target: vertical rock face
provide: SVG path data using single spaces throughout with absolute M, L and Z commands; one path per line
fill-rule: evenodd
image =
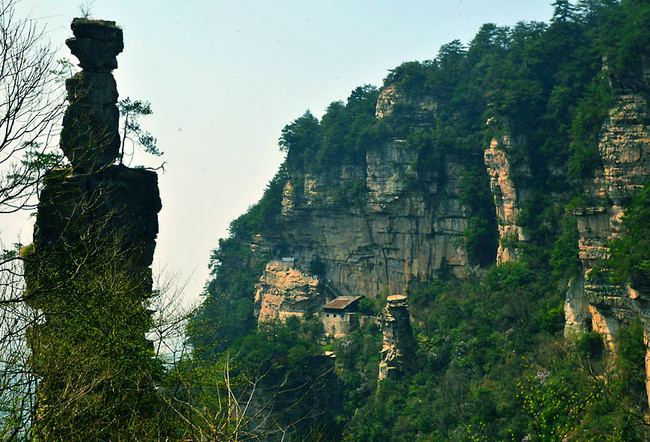
M 93 241 L 106 242 L 128 256 L 132 274 L 146 275 L 147 281 L 151 280 L 149 267 L 152 263 L 158 229 L 157 214 L 161 208 L 156 172 L 113 164 L 117 158 L 120 138 L 118 131 L 117 89 L 111 70 L 117 67 L 116 56 L 123 50 L 122 31 L 111 21 L 75 19 L 71 26 L 75 37 L 66 42 L 80 62 L 82 70 L 66 82 L 69 105 L 64 118 L 61 140 L 61 147 L 72 165 L 71 169 L 55 170 L 47 178 L 41 194 L 34 235 L 34 250 L 51 248 L 53 254 L 57 251 L 67 255 L 71 246 Z
M 524 241 L 525 238 L 521 227 L 517 225 L 517 216 L 522 197 L 515 187 L 512 177 L 512 169 L 507 153 L 512 144 L 512 139 L 505 134 L 493 138 L 489 147 L 484 153 L 484 160 L 490 180 L 490 186 L 494 199 L 500 240 L 495 263 L 499 264 L 508 261 L 515 261 L 519 255 L 515 246 L 518 241 Z M 494 125 L 493 120 L 489 120 L 488 125 Z
M 119 146 L 117 92 L 111 70 L 118 66 L 115 57 L 122 49 L 122 31 L 112 22 L 94 20 L 74 19 L 72 26 L 75 37 L 67 42 L 83 70 L 67 81 L 69 106 L 64 118 L 61 147 L 71 164 L 71 168 L 52 171 L 46 178 L 40 197 L 32 245 L 25 250 L 27 293 L 30 306 L 43 311 L 44 321 L 31 331 L 32 366 L 39 379 L 39 417 L 44 420 L 42 437 L 65 441 L 67 428 L 74 428 L 75 419 L 87 419 L 86 413 L 97 413 L 83 395 L 68 397 L 77 388 L 85 388 L 101 402 L 104 380 L 96 377 L 111 366 L 121 374 L 105 373 L 114 382 L 121 383 L 130 396 L 113 405 L 108 398 L 103 412 L 112 422 L 106 426 L 126 424 L 126 412 L 119 407 L 139 407 L 140 401 L 152 404 L 153 387 L 145 366 L 131 367 L 140 353 L 147 356 L 152 347 L 145 337 L 149 327 L 150 314 L 146 308 L 146 300 L 152 293 L 151 268 L 158 229 L 157 217 L 161 204 L 155 172 L 112 164 L 117 160 Z M 60 413 L 56 419 L 51 415 L 54 408 Z M 102 331 L 95 337 L 89 330 Z
M 650 310 L 646 306 L 650 294 L 634 290 L 628 286 L 624 287 L 611 284 L 607 278 L 592 270 L 599 263 L 608 258 L 607 242 L 619 235 L 622 227 L 621 220 L 626 205 L 643 185 L 650 175 L 650 132 L 645 123 L 650 117 L 646 100 L 641 94 L 627 93 L 618 96 L 602 128 L 599 144 L 599 151 L 603 166 L 602 170 L 597 171 L 594 181 L 587 186 L 588 199 L 594 204 L 574 211 L 578 221 L 579 239 L 579 256 L 583 265 L 584 273 L 576 278 L 576 287 L 569 287 L 565 307 L 566 319 L 565 334 L 592 329 L 605 337 L 606 347 L 613 353 L 615 349 L 615 338 L 619 327 L 637 318 L 641 320 L 646 338 L 650 333 Z M 646 354 L 646 371 L 650 373 L 650 355 Z
M 296 257 L 296 266 L 306 269 L 311 260 L 317 257 L 326 265 L 326 281 L 334 286 L 341 295 L 363 295 L 373 298 L 385 288 L 393 292 L 404 292 L 413 280 L 428 281 L 444 261 L 459 275 L 468 263 L 467 253 L 462 240 L 467 224 L 465 209 L 460 200 L 460 184 L 463 168 L 451 159 L 445 161 L 444 170 L 446 178 L 442 184 L 435 174 L 421 179 L 417 188 L 405 181 L 404 174 L 409 172 L 412 158 L 399 142 L 391 142 L 367 153 L 365 168 L 344 167 L 338 172 L 339 183 L 348 183 L 363 175 L 368 189 L 366 200 L 358 204 L 338 200 L 326 192 L 333 187 L 323 176 L 305 175 L 303 188 L 289 189 L 288 183 L 277 228 L 264 234 L 271 248 L 282 249 L 284 255 Z
M 268 321 L 278 319 L 282 320 L 289 316 L 301 316 L 309 310 L 315 311 L 324 304 L 325 299 L 318 279 L 306 274 L 295 268 L 291 262 L 271 261 L 267 265 L 255 288 L 255 297 L 256 315 L 259 321 Z
M 80 61 L 79 65 L 83 70 L 65 82 L 68 93 L 69 106 L 65 113 L 61 138 L 61 148 L 77 172 L 94 172 L 113 163 L 119 153 L 120 138 L 118 132 L 119 112 L 116 106 L 118 95 L 115 81 L 111 72 L 117 67 L 116 57 L 123 49 L 123 39 L 122 30 L 115 26 L 115 22 L 97 20 L 75 19 L 72 24 L 74 38 L 68 39 L 66 43 L 73 53 Z
M 621 287 L 613 286 L 598 275 L 590 271 L 595 265 L 608 257 L 607 241 L 619 236 L 621 228 L 621 219 L 625 206 L 642 186 L 650 175 L 650 131 L 643 123 L 649 118 L 646 100 L 638 94 L 626 94 L 618 97 L 603 127 L 599 147 L 603 167 L 589 187 L 590 198 L 594 205 L 576 211 L 579 233 L 579 255 L 585 270 L 584 281 L 584 293 L 589 305 L 594 330 L 605 334 L 607 342 L 613 343 L 617 324 L 639 315 L 650 318 L 650 311 L 646 312 L 637 292 Z M 575 327 L 571 324 L 566 324 L 570 329 Z
M 407 299 L 404 295 L 392 295 L 387 298 L 387 303 L 382 321 L 383 337 L 383 343 L 379 368 L 379 380 L 390 378 L 395 378 L 408 369 L 409 364 L 414 357 L 415 343 L 410 322 Z
M 460 199 L 462 177 L 464 170 L 461 162 L 450 154 L 435 170 L 413 170 L 418 153 L 396 134 L 394 138 L 369 148 L 364 161 L 330 166 L 325 173 L 296 171 L 285 187 L 278 225 L 264 234 L 272 253 L 294 256 L 298 267 L 304 269 L 315 256 L 326 265 L 326 282 L 335 288 L 340 296 L 361 295 L 373 298 L 386 289 L 394 293 L 406 292 L 412 281 L 429 281 L 444 262 L 457 274 L 463 273 L 469 260 L 463 239 L 467 223 L 466 210 Z M 437 104 L 427 97 L 417 101 L 407 101 L 414 115 L 414 130 L 432 122 Z M 375 114 L 381 119 L 391 115 L 395 104 L 406 99 L 389 86 L 380 94 Z M 355 200 L 350 198 L 355 189 L 363 189 L 363 196 Z

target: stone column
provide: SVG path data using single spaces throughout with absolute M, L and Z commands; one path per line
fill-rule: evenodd
M 414 357 L 416 347 L 411 327 L 408 306 L 407 297 L 403 295 L 392 295 L 387 298 L 387 303 L 382 320 L 383 338 L 383 344 L 378 378 L 380 381 L 387 378 L 396 379 L 407 370 Z
M 156 373 L 161 373 L 153 356 L 153 345 L 145 338 L 151 324 L 151 313 L 147 308 L 147 301 L 152 295 L 152 264 L 158 227 L 157 214 L 161 208 L 156 172 L 143 169 L 132 169 L 116 162 L 119 154 L 120 138 L 118 131 L 117 89 L 111 71 L 117 67 L 116 55 L 123 50 L 122 31 L 111 21 L 75 19 L 71 25 L 75 37 L 65 42 L 80 62 L 81 71 L 66 82 L 69 106 L 65 114 L 60 142 L 61 148 L 70 162 L 70 167 L 52 171 L 46 176 L 38 207 L 33 244 L 24 249 L 27 305 L 42 312 L 43 321 L 33 327 L 27 340 L 32 351 L 31 366 L 38 379 L 35 432 L 44 440 L 82 440 L 89 437 L 108 440 L 125 431 L 135 413 L 142 419 L 155 412 L 156 396 L 154 385 Z
M 113 163 L 119 155 L 120 138 L 118 133 L 119 113 L 116 105 L 118 97 L 116 83 L 111 72 L 117 67 L 116 57 L 123 49 L 123 32 L 111 21 L 75 19 L 71 25 L 75 37 L 65 41 L 72 53 L 80 60 L 79 65 L 83 70 L 66 81 L 69 104 L 64 117 L 61 139 L 61 148 L 77 173 L 96 171 Z

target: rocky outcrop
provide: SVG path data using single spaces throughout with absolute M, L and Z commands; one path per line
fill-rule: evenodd
M 34 231 L 34 242 L 24 252 L 28 304 L 43 313 L 43 321 L 30 329 L 31 366 L 39 380 L 36 430 L 44 440 L 67 440 L 66 431 L 74 427 L 77 420 L 86 422 L 90 413 L 98 413 L 84 398 L 93 397 L 107 409 L 101 410 L 111 422 L 105 427 L 124 425 L 132 412 L 124 413 L 123 404 L 131 404 L 144 414 L 154 403 L 155 391 L 150 371 L 153 346 L 146 338 L 151 314 L 146 300 L 152 296 L 152 264 L 158 227 L 157 214 L 161 208 L 156 172 L 131 168 L 115 163 L 119 153 L 117 91 L 111 70 L 118 66 L 115 57 L 122 49 L 122 31 L 111 22 L 97 20 L 75 19 L 72 26 L 75 37 L 67 42 L 83 70 L 66 82 L 69 105 L 64 118 L 60 146 L 72 165 L 68 168 L 51 171 L 46 177 L 40 196 Z M 106 379 L 120 384 L 118 396 L 104 390 Z M 62 421 L 51 416 L 64 416 Z M 75 379 L 67 385 L 66 379 Z
M 64 117 L 60 146 L 72 165 L 69 169 L 54 170 L 46 178 L 46 184 L 41 192 L 32 250 L 42 254 L 60 254 L 65 262 L 72 248 L 82 245 L 88 250 L 93 241 L 103 245 L 93 253 L 106 252 L 106 247 L 115 248 L 114 254 L 127 253 L 131 273 L 145 276 L 151 292 L 151 271 L 149 267 L 152 263 L 158 229 L 157 214 L 161 208 L 156 173 L 145 169 L 131 169 L 121 164 L 113 164 L 117 160 L 120 137 L 118 131 L 117 89 L 111 70 L 117 67 L 116 56 L 123 49 L 122 30 L 111 21 L 75 19 L 71 26 L 75 36 L 66 42 L 80 62 L 82 70 L 66 82 L 69 105 Z
M 512 177 L 513 173 L 511 161 L 508 157 L 508 152 L 512 146 L 512 139 L 503 128 L 500 128 L 503 133 L 492 138 L 489 148 L 484 151 L 484 160 L 490 181 L 490 187 L 494 198 L 499 236 L 499 244 L 495 263 L 500 264 L 504 262 L 518 260 L 518 251 L 516 246 L 519 241 L 525 241 L 523 230 L 517 223 L 517 218 L 519 207 L 524 197 L 521 191 L 516 188 Z M 488 126 L 498 131 L 497 125 L 492 117 L 488 122 Z M 517 171 L 526 175 L 530 173 L 526 170 Z
M 463 235 L 468 225 L 466 209 L 461 201 L 461 184 L 464 172 L 463 162 L 450 153 L 432 168 L 416 167 L 419 151 L 410 147 L 397 130 L 391 138 L 368 147 L 363 161 L 332 163 L 323 171 L 287 169 L 288 179 L 283 192 L 281 213 L 272 226 L 267 226 L 257 247 L 276 257 L 290 256 L 295 258 L 295 268 L 305 272 L 314 259 L 322 262 L 325 269 L 323 281 L 335 296 L 352 296 L 361 295 L 372 298 L 386 290 L 393 293 L 406 293 L 412 283 L 431 281 L 442 264 L 458 275 L 464 273 L 469 261 Z M 376 106 L 376 116 L 381 119 L 390 118 L 396 105 L 407 106 L 414 122 L 410 131 L 432 126 L 437 104 L 429 98 L 406 98 L 389 85 L 381 93 Z M 281 310 L 283 286 L 273 286 L 277 278 L 269 278 L 266 273 L 260 281 L 258 293 L 260 319 L 276 317 L 275 310 Z
M 113 22 L 97 20 L 75 19 L 72 24 L 74 38 L 68 39 L 66 43 L 73 53 L 80 61 L 79 65 L 83 70 L 66 81 L 69 104 L 64 116 L 63 127 L 61 135 L 61 148 L 77 172 L 94 172 L 113 163 L 119 154 L 120 138 L 118 133 L 119 113 L 116 104 L 118 96 L 115 81 L 111 72 L 117 67 L 116 57 L 123 49 L 123 41 L 122 30 Z
M 392 295 L 387 298 L 387 302 L 383 316 L 381 320 L 382 325 L 383 341 L 379 371 L 379 381 L 383 380 L 387 378 L 395 379 L 407 370 L 414 357 L 416 347 L 410 322 L 408 307 L 407 297 L 402 295 Z
M 650 174 L 650 131 L 644 123 L 650 118 L 646 99 L 639 94 L 626 93 L 618 97 L 602 128 L 599 143 L 599 151 L 603 168 L 597 172 L 594 180 L 586 186 L 586 200 L 593 204 L 573 211 L 578 221 L 579 239 L 579 256 L 583 265 L 583 273 L 577 277 L 584 289 L 569 287 L 565 310 L 567 320 L 565 330 L 566 335 L 591 329 L 602 334 L 608 350 L 614 355 L 616 348 L 616 336 L 618 328 L 638 318 L 643 322 L 645 337 L 650 334 L 650 310 L 646 306 L 650 293 L 642 293 L 627 286 L 614 285 L 596 269 L 609 257 L 607 243 L 620 234 L 624 209 L 638 190 L 642 188 Z M 650 355 L 646 355 L 646 371 L 650 372 Z M 585 316 L 585 304 L 588 312 Z
M 378 98 L 375 115 L 380 120 L 393 116 L 396 107 L 402 113 L 408 114 L 409 126 L 409 130 L 429 129 L 432 121 L 437 117 L 438 102 L 432 97 L 428 96 L 413 96 L 402 93 L 393 85 L 387 85 L 381 92 Z
M 602 129 L 599 148 L 603 169 L 598 172 L 592 184 L 587 188 L 588 198 L 594 205 L 575 210 L 579 232 L 579 256 L 584 266 L 585 296 L 590 305 L 594 330 L 604 333 L 608 342 L 613 342 L 614 327 L 604 324 L 613 322 L 602 318 L 616 318 L 620 322 L 643 313 L 635 292 L 623 287 L 612 286 L 591 270 L 608 257 L 607 242 L 621 233 L 621 219 L 625 207 L 637 191 L 642 188 L 650 173 L 650 130 L 642 123 L 649 118 L 646 100 L 639 95 L 627 94 L 618 97 L 616 105 L 610 110 L 609 115 Z
M 289 316 L 301 316 L 306 312 L 310 311 L 314 312 L 325 303 L 324 291 L 318 279 L 304 273 L 295 267 L 292 262 L 274 261 L 268 263 L 263 273 L 255 287 L 255 299 L 256 315 L 259 321 L 282 320 Z
M 305 177 L 303 188 L 292 190 L 298 197 L 284 198 L 282 214 L 278 220 L 278 227 L 266 233 L 265 237 L 271 249 L 282 249 L 284 254 L 295 257 L 297 267 L 305 269 L 316 256 L 325 264 L 327 282 L 334 286 L 341 295 L 363 295 L 373 298 L 385 288 L 393 292 L 405 292 L 413 280 L 429 281 L 443 262 L 447 262 L 452 270 L 461 274 L 469 261 L 462 241 L 467 222 L 465 210 L 460 200 L 460 182 L 462 178 L 462 166 L 451 160 L 445 162 L 446 181 L 441 184 L 435 175 L 419 179 L 420 186 L 414 188 L 404 181 L 404 174 L 410 171 L 410 154 L 405 152 L 399 142 L 390 142 L 376 151 L 367 152 L 365 170 L 340 169 L 340 176 L 354 177 L 364 174 L 368 190 L 366 199 L 359 204 L 318 196 L 332 188 L 325 177 L 311 175 Z

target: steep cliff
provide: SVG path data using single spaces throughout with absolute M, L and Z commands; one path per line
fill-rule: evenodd
M 468 255 L 463 239 L 468 226 L 467 209 L 461 200 L 461 185 L 464 169 L 463 161 L 453 154 L 446 157 L 432 170 L 416 170 L 419 152 L 393 133 L 388 138 L 370 146 L 361 162 L 344 161 L 320 172 L 298 168 L 289 169 L 281 204 L 281 213 L 272 228 L 265 229 L 263 236 L 268 250 L 294 257 L 297 268 L 306 269 L 315 258 L 324 264 L 326 282 L 342 295 L 362 295 L 373 298 L 385 290 L 392 293 L 406 293 L 412 281 L 428 282 L 443 264 L 460 276 L 468 264 Z M 377 99 L 376 115 L 379 122 L 393 112 L 391 107 L 404 101 L 394 88 L 386 88 Z M 429 127 L 434 121 L 430 112 L 435 107 L 429 98 L 410 105 L 415 107 L 420 127 L 427 115 Z M 361 188 L 360 197 L 352 202 L 348 197 L 354 185 Z
M 322 288 L 319 284 L 319 280 L 313 275 L 307 275 L 294 267 L 293 262 L 271 261 L 267 265 L 255 288 L 255 302 L 257 307 L 256 316 L 260 322 L 278 319 L 282 320 L 289 316 L 300 316 L 309 311 L 315 311 L 324 304 L 325 298 Z
M 521 226 L 517 224 L 517 217 L 519 213 L 519 207 L 526 197 L 524 189 L 516 189 L 513 178 L 513 173 L 521 175 L 530 175 L 529 171 L 525 165 L 519 165 L 520 170 L 515 172 L 508 155 L 513 143 L 511 135 L 507 132 L 507 128 L 502 127 L 492 118 L 486 123 L 495 132 L 503 132 L 495 135 L 491 139 L 489 147 L 485 150 L 484 157 L 485 164 L 490 180 L 490 188 L 493 195 L 499 233 L 499 245 L 496 257 L 496 263 L 500 264 L 507 261 L 513 261 L 517 259 L 519 254 L 516 247 L 518 242 L 526 240 L 525 235 Z
M 650 311 L 647 306 L 650 294 L 643 290 L 637 290 L 626 283 L 620 285 L 612 283 L 606 273 L 609 254 L 609 244 L 621 234 L 622 228 L 621 219 L 627 206 L 638 191 L 642 188 L 650 176 L 650 131 L 645 124 L 650 118 L 647 100 L 642 93 L 628 91 L 615 96 L 615 103 L 602 127 L 598 149 L 603 168 L 597 170 L 593 181 L 585 187 L 586 200 L 595 204 L 574 210 L 578 221 L 579 239 L 579 256 L 583 265 L 583 271 L 576 276 L 567 293 L 565 308 L 567 319 L 565 334 L 594 330 L 604 336 L 606 347 L 614 358 L 618 347 L 617 330 L 623 325 L 629 326 L 636 318 L 642 321 L 646 346 L 650 335 Z M 650 349 L 646 349 L 646 372 L 650 373 Z M 649 394 L 650 381 L 646 381 Z
M 628 440 L 648 440 L 641 414 L 647 410 L 648 396 L 643 386 L 650 372 L 648 290 L 614 268 L 617 238 L 626 238 L 626 214 L 644 192 L 650 169 L 647 91 L 650 6 L 642 2 L 580 2 L 579 12 L 568 2 L 556 2 L 552 23 L 520 23 L 511 29 L 486 23 L 467 47 L 457 40 L 442 46 L 435 60 L 405 63 L 390 72 L 379 90 L 366 86 L 354 90 L 345 102 L 332 102 L 320 121 L 308 112 L 284 128 L 279 143 L 287 158 L 260 202 L 231 224 L 231 237 L 221 242 L 212 262 L 215 273 L 204 307 L 193 321 L 224 342 L 232 338 L 217 330 L 233 312 L 240 312 L 249 303 L 258 320 L 292 314 L 297 299 L 310 298 L 306 275 L 319 275 L 323 288 L 333 295 L 364 296 L 376 302 L 363 306 L 378 313 L 385 298 L 390 311 L 395 294 L 405 295 L 414 336 L 414 375 L 407 372 L 382 390 L 368 381 L 387 377 L 391 367 L 400 365 L 391 319 L 385 321 L 384 363 L 377 363 L 379 329 L 370 327 L 334 340 L 318 336 L 336 349 L 337 365 L 354 417 L 345 417 L 352 440 L 371 440 L 374 433 L 389 438 L 462 440 L 492 435 L 487 440 L 572 439 L 588 433 L 591 441 L 622 430 Z M 289 273 L 272 270 L 281 257 L 291 258 L 300 278 L 289 288 Z M 254 318 L 243 328 L 229 327 L 244 336 L 256 326 Z M 242 274 L 252 282 L 242 290 Z M 615 405 L 598 398 L 617 397 Z M 197 349 L 207 340 L 196 338 Z

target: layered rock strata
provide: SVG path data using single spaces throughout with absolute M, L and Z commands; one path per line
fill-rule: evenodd
M 60 144 L 71 164 L 70 168 L 54 170 L 47 175 L 40 196 L 32 245 L 24 250 L 28 305 L 43 313 L 43 321 L 31 329 L 30 340 L 32 369 L 39 378 L 39 419 L 47 419 L 53 406 L 63 419 L 50 421 L 41 427 L 43 438 L 66 439 L 65 426 L 73 425 L 74 419 L 87 419 L 82 415 L 90 409 L 84 395 L 69 397 L 78 388 L 89 388 L 85 395 L 100 395 L 105 381 L 92 368 L 107 358 L 118 358 L 116 367 L 130 360 L 121 354 L 153 348 L 145 336 L 149 315 L 145 301 L 152 295 L 152 264 L 158 227 L 157 214 L 161 208 L 156 172 L 115 164 L 119 151 L 117 89 L 111 72 L 117 65 L 116 56 L 123 48 L 122 31 L 111 22 L 97 20 L 75 19 L 71 25 L 75 37 L 66 42 L 84 69 L 66 82 L 69 106 L 65 114 Z M 153 386 L 138 378 L 142 373 L 126 380 L 121 377 L 127 375 L 110 373 L 128 391 L 133 402 L 153 393 Z M 124 321 L 129 324 L 115 333 L 126 335 L 122 343 L 112 333 L 113 321 Z M 99 335 L 91 338 L 84 327 L 93 323 Z M 119 404 L 106 412 L 118 413 Z M 111 348 L 111 352 L 104 356 L 97 353 Z M 62 383 L 68 378 L 76 380 L 71 384 Z
M 292 262 L 284 262 L 275 260 L 268 263 L 263 273 L 255 287 L 255 312 L 259 321 L 282 320 L 289 316 L 301 316 L 306 312 L 310 311 L 314 312 L 325 303 L 324 290 L 319 280 L 312 275 L 308 275 L 296 268 Z
M 650 311 L 647 307 L 650 294 L 635 290 L 629 286 L 618 286 L 611 284 L 606 276 L 594 270 L 609 257 L 607 243 L 619 235 L 622 227 L 621 220 L 626 206 L 650 176 L 650 132 L 645 123 L 650 117 L 647 100 L 641 94 L 627 93 L 618 96 L 602 128 L 599 144 L 599 151 L 603 166 L 602 170 L 597 171 L 594 181 L 587 186 L 587 199 L 594 204 L 575 210 L 579 233 L 579 256 L 583 265 L 583 272 L 574 279 L 568 291 L 565 306 L 566 325 L 565 335 L 592 330 L 600 333 L 604 336 L 607 349 L 614 355 L 616 348 L 616 337 L 619 327 L 639 318 L 643 324 L 646 346 L 650 335 Z M 646 370 L 650 375 L 650 353 L 646 353 Z
M 508 132 L 493 137 L 489 147 L 484 153 L 484 160 L 490 181 L 490 188 L 494 198 L 496 214 L 498 224 L 499 242 L 496 259 L 497 265 L 507 261 L 515 261 L 518 257 L 517 243 L 526 240 L 522 227 L 517 224 L 517 217 L 520 205 L 524 197 L 521 191 L 516 188 L 513 179 L 513 169 L 508 154 L 513 142 Z M 504 131 L 504 129 L 494 126 L 499 126 L 494 119 L 490 119 L 487 124 L 496 131 Z M 519 174 L 529 175 L 529 170 L 519 170 Z
M 369 148 L 363 162 L 333 165 L 323 174 L 289 170 L 290 178 L 284 189 L 281 214 L 275 227 L 264 232 L 265 247 L 273 256 L 294 256 L 296 268 L 307 269 L 313 259 L 321 260 L 325 267 L 324 283 L 333 288 L 335 295 L 348 296 L 362 295 L 373 298 L 385 290 L 394 293 L 405 293 L 412 281 L 429 281 L 444 262 L 455 273 L 462 274 L 469 261 L 463 240 L 467 222 L 466 210 L 460 199 L 463 165 L 451 154 L 434 170 L 414 171 L 413 166 L 417 159 L 417 152 L 407 148 L 406 143 L 396 135 L 393 139 Z M 380 119 L 390 115 L 392 106 L 404 99 L 387 87 L 378 100 L 376 114 Z M 425 98 L 408 103 L 420 117 L 418 124 L 432 123 L 436 104 Z M 355 200 L 350 197 L 354 186 L 364 189 L 363 197 Z
M 387 302 L 383 316 L 381 320 L 382 325 L 383 343 L 381 353 L 381 358 L 379 368 L 379 381 L 383 380 L 387 378 L 396 378 L 406 371 L 413 359 L 416 347 L 410 322 L 408 307 L 407 297 L 402 295 L 392 295 L 387 298 Z
M 66 81 L 69 104 L 64 116 L 63 127 L 61 135 L 61 148 L 77 172 L 94 172 L 113 163 L 119 154 L 120 138 L 118 132 L 119 112 L 116 106 L 118 95 L 115 81 L 111 72 L 117 67 L 116 57 L 123 49 L 123 31 L 110 21 L 75 19 L 71 25 L 75 38 L 68 39 L 66 43 L 73 53 L 80 61 L 79 65 L 83 70 Z

